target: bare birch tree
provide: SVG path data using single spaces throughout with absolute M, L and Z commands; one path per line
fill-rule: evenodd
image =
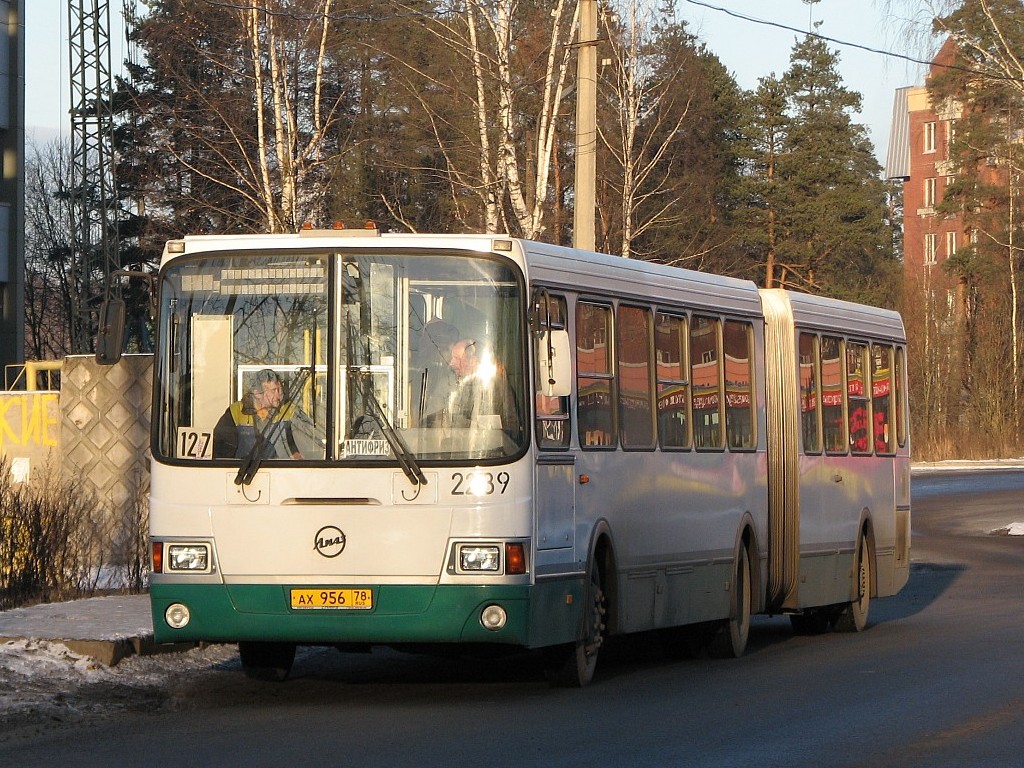
M 537 238 L 545 231 L 550 200 L 553 156 L 572 53 L 571 38 L 577 23 L 578 7 L 566 0 L 557 0 L 552 7 L 521 4 L 518 0 L 467 0 L 450 4 L 426 23 L 455 61 L 447 80 L 417 71 L 445 93 L 458 93 L 466 98 L 446 100 L 443 109 L 436 101 L 421 97 L 419 103 L 427 115 L 438 147 L 445 157 L 455 198 L 467 190 L 477 199 L 482 211 L 482 222 L 487 232 L 507 231 L 520 237 Z M 546 18 L 545 27 L 533 22 Z
M 279 232 L 296 229 L 304 220 L 323 217 L 330 180 L 328 165 L 338 153 L 337 121 L 345 96 L 336 77 L 329 88 L 328 69 L 333 66 L 331 40 L 334 29 L 334 0 L 296 0 L 285 14 L 276 0 L 251 0 L 243 4 L 182 4 L 159 0 L 139 22 L 139 42 L 146 52 L 153 86 L 136 91 L 135 110 L 154 129 L 148 138 L 155 150 L 173 158 L 176 173 L 184 173 L 192 180 L 181 183 L 184 188 L 221 187 L 229 197 L 220 211 L 213 195 L 203 199 L 211 214 L 249 229 Z M 241 200 L 250 213 L 240 213 L 234 200 Z M 188 131 L 200 115 L 205 125 Z
M 599 135 L 618 170 L 618 183 L 613 183 L 621 204 L 621 235 L 617 251 L 624 257 L 634 257 L 634 241 L 654 225 L 667 225 L 679 219 L 680 199 L 672 182 L 673 164 L 666 161 L 669 149 L 676 139 L 688 113 L 689 97 L 674 86 L 681 67 L 656 67 L 653 54 L 655 11 L 643 0 L 624 0 L 616 14 L 606 13 L 601 17 L 610 54 L 610 70 L 606 80 L 615 118 L 599 124 Z

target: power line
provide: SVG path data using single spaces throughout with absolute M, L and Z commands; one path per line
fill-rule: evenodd
M 728 15 L 755 24 L 777 28 L 814 38 L 841 46 L 857 49 L 872 53 L 902 60 L 913 63 L 978 74 L 978 70 L 955 64 L 945 64 L 926 60 L 888 50 L 842 40 L 777 22 L 758 18 L 698 0 L 684 0 L 684 2 Z M 986 73 L 986 77 L 1013 82 L 1024 82 L 1022 79 L 996 73 Z

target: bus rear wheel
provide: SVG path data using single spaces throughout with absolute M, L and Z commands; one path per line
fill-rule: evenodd
M 858 543 L 855 567 L 856 588 L 858 597 L 854 600 L 841 608 L 833 624 L 837 632 L 860 632 L 866 628 L 870 606 L 872 573 L 871 551 L 866 537 L 862 533 Z
M 558 687 L 583 687 L 590 683 L 593 677 L 600 648 L 604 641 L 606 626 L 605 619 L 607 610 L 605 593 L 602 584 L 600 571 L 596 563 L 591 563 L 581 637 L 575 644 L 551 649 L 548 656 L 547 676 L 550 683 Z
M 284 681 L 288 676 L 294 660 L 296 649 L 295 644 L 274 642 L 239 641 L 238 645 L 242 668 L 247 677 L 263 681 L 278 682 Z
M 730 599 L 730 618 L 721 625 L 711 640 L 709 647 L 709 654 L 717 658 L 738 658 L 743 655 L 748 641 L 751 621 L 751 605 L 752 599 L 750 558 L 745 546 L 740 546 L 735 568 Z

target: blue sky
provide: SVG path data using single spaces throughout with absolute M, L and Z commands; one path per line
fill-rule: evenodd
M 69 132 L 68 107 L 67 0 L 31 0 L 25 3 L 27 49 L 26 124 L 38 142 Z M 900 37 L 899 20 L 884 15 L 881 0 L 822 0 L 810 7 L 802 0 L 700 0 L 710 5 L 806 31 L 810 22 L 822 22 L 816 31 L 827 37 L 923 58 L 928 51 L 912 50 Z M 677 0 L 681 16 L 690 23 L 690 28 L 715 52 L 744 88 L 754 88 L 760 76 L 783 73 L 798 33 L 744 20 L 682 0 Z M 879 159 L 884 164 L 895 87 L 921 83 L 924 68 L 878 54 L 832 44 L 840 53 L 840 71 L 846 86 L 863 94 L 863 109 L 858 121 L 868 126 Z M 125 58 L 118 17 L 121 3 L 111 2 L 112 26 L 117 27 L 112 50 L 115 62 Z

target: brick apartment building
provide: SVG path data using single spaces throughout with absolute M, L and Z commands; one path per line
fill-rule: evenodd
M 954 179 L 954 166 L 950 158 L 950 146 L 957 120 L 962 114 L 963 106 L 957 103 L 933 104 L 926 85 L 900 88 L 896 91 L 886 168 L 887 178 L 903 181 L 904 203 L 904 269 L 908 290 L 920 289 L 930 293 L 935 301 L 945 301 L 950 312 L 954 312 L 956 280 L 948 276 L 942 266 L 971 236 L 960 215 L 943 215 L 936 213 L 936 206 L 942 202 L 947 187 Z M 947 40 L 933 60 L 928 77 L 933 76 L 941 66 L 952 62 L 955 48 L 952 40 Z

